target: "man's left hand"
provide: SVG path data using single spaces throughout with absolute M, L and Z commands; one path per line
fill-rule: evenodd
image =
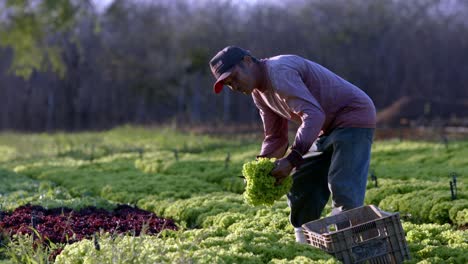
M 291 163 L 285 158 L 283 158 L 276 161 L 275 163 L 276 167 L 272 170 L 271 175 L 276 178 L 276 182 L 275 185 L 280 185 L 290 174 L 293 168 Z

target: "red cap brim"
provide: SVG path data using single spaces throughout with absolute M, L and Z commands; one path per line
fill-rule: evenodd
M 224 86 L 224 81 L 231 73 L 231 71 L 228 71 L 224 73 L 219 77 L 214 85 L 214 92 L 217 94 L 219 94 L 222 90 Z

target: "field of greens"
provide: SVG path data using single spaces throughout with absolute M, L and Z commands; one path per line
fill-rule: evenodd
M 92 236 L 79 240 L 72 234 L 66 234 L 68 243 L 48 243 L 38 231 L 27 234 L 12 234 L 0 229 L 0 263 L 228 263 L 339 263 L 333 257 L 309 246 L 295 243 L 294 230 L 288 221 L 289 208 L 284 196 L 271 207 L 261 206 L 251 207 L 243 200 L 244 182 L 240 177 L 243 164 L 253 160 L 258 153 L 261 142 L 261 135 L 244 134 L 219 136 L 210 136 L 179 132 L 166 128 L 123 127 L 104 132 L 39 134 L 0 133 L 0 221 L 20 206 L 39 205 L 48 210 L 65 207 L 78 211 L 83 208 L 94 208 L 112 210 L 123 204 L 149 211 L 162 218 L 172 219 L 177 226 L 176 230 L 165 230 L 154 235 L 142 226 L 137 232 L 122 234 L 101 229 Z M 466 183 L 468 172 L 468 141 L 450 141 L 447 146 L 438 142 L 390 141 L 375 141 L 373 149 L 366 204 L 374 204 L 387 211 L 400 211 L 412 259 L 407 263 L 468 263 L 468 197 Z M 322 216 L 331 212 L 328 204 Z

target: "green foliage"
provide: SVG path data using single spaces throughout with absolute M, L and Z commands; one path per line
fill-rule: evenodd
M 289 192 L 289 191 L 292 186 L 292 178 L 288 177 L 283 181 L 281 185 L 275 185 L 276 179 L 270 174 L 274 167 L 274 159 L 260 158 L 257 160 L 244 164 L 242 173 L 247 182 L 246 189 L 244 193 L 244 197 L 247 203 L 254 206 L 259 205 L 267 205 L 271 206 L 277 200 Z
M 12 210 L 19 206 L 27 204 L 40 205 L 47 208 L 67 207 L 78 210 L 87 206 L 94 206 L 107 209 L 113 209 L 116 205 L 102 198 L 98 197 L 84 196 L 76 197 L 72 196 L 68 190 L 49 181 L 37 181 L 9 171 L 0 169 L 0 182 L 3 182 L 0 186 L 0 210 Z
M 459 193 L 457 200 L 452 201 L 449 189 L 441 190 L 437 187 L 431 187 L 423 190 L 418 190 L 402 194 L 393 194 L 388 196 L 380 201 L 379 206 L 382 210 L 394 211 L 398 211 L 408 217 L 413 221 L 419 223 L 423 222 L 444 223 L 453 223 L 459 225 L 464 225 L 463 220 L 457 220 L 457 213 L 465 208 L 468 208 L 468 200 L 466 195 Z
M 14 171 L 42 180 L 50 180 L 58 183 L 70 189 L 73 193 L 82 194 L 88 193 L 93 196 L 100 196 L 103 198 L 122 203 L 134 203 L 150 194 L 154 194 L 161 198 L 187 198 L 196 193 L 214 192 L 220 189 L 218 185 L 207 182 L 191 175 L 166 175 L 141 172 L 134 167 L 134 158 L 123 157 L 111 158 L 115 155 L 109 157 L 96 160 L 92 162 L 63 163 L 54 161 L 48 161 L 27 166 L 17 166 Z
M 450 174 L 454 172 L 460 175 L 468 175 L 468 159 L 465 158 L 468 156 L 468 141 L 451 141 L 448 149 L 442 144 L 436 142 L 398 141 L 390 140 L 392 141 L 378 141 L 373 144 L 371 166 L 379 178 L 407 180 L 425 180 L 437 182 L 445 178 L 444 184 L 448 184 Z
M 391 195 L 399 194 L 403 194 L 427 188 L 433 185 L 433 182 L 426 182 L 419 180 L 398 180 L 382 179 L 378 179 L 378 183 L 379 187 L 374 187 L 374 183 L 369 180 L 367 189 L 366 194 L 366 204 L 373 204 L 377 205 L 386 198 Z
M 0 162 L 7 161 L 14 158 L 16 153 L 15 149 L 11 147 L 5 146 L 0 145 L 0 153 L 2 153 L 2 156 L 0 158 Z
M 35 240 L 33 235 L 26 234 L 22 235 L 14 235 L 12 239 L 8 243 L 6 250 L 6 254 L 10 259 L 12 263 L 25 264 L 46 264 L 53 263 L 53 259 L 50 258 L 50 255 L 55 251 L 62 247 L 64 245 L 55 244 L 50 242 L 47 246 Z M 39 237 L 41 239 L 39 233 L 35 231 L 34 235 Z
M 290 238 L 285 238 L 275 234 L 256 231 L 251 231 L 230 233 L 221 228 L 208 228 L 201 230 L 191 230 L 162 237 L 140 236 L 142 237 L 120 236 L 113 238 L 105 236 L 100 239 L 101 251 L 95 250 L 93 242 L 88 240 L 66 246 L 62 253 L 57 258 L 56 263 L 161 263 L 268 263 L 272 260 L 280 259 L 285 263 L 298 258 L 307 260 L 307 263 L 339 263 L 332 259 L 330 255 L 306 245 L 300 245 Z
M 152 160 L 147 159 L 145 160 L 141 159 L 137 159 L 136 161 L 135 159 L 135 168 L 136 168 L 146 173 L 160 173 L 164 172 L 169 164 L 167 163 L 169 162 L 164 163 L 162 159 L 150 159 Z
M 466 226 L 468 225 L 468 207 L 467 209 L 465 205 L 465 207 L 464 209 L 459 211 L 454 211 L 456 212 L 456 216 L 453 218 L 455 218 L 455 222 L 461 225 Z
M 231 225 L 236 226 L 242 226 L 250 228 L 256 228 L 256 230 L 273 229 L 277 231 L 284 230 L 292 233 L 292 229 L 288 223 L 288 212 L 286 201 L 283 200 L 276 203 L 267 210 L 264 206 L 254 207 L 250 206 L 244 203 L 242 196 L 230 193 L 221 192 L 205 195 L 195 196 L 189 199 L 179 200 L 174 202 L 170 200 L 159 202 L 155 202 L 152 197 L 140 200 L 138 206 L 145 209 L 154 211 L 159 215 L 169 218 L 175 219 L 179 224 L 189 228 L 206 228 L 214 226 L 219 226 L 231 229 Z
M 223 139 L 204 137 L 199 140 L 191 135 L 172 134 L 176 141 L 166 139 L 171 133 L 165 130 L 149 132 L 136 128 L 134 133 L 128 132 L 129 128 L 123 127 L 105 133 L 79 133 L 75 135 L 57 134 L 55 138 L 44 134 L 41 139 L 34 135 L 30 140 L 9 135 L 21 145 L 12 147 L 19 148 L 27 153 L 37 153 L 45 158 L 39 158 L 7 163 L 17 172 L 39 180 L 49 180 L 67 188 L 74 195 L 78 196 L 87 195 L 96 196 L 122 203 L 137 203 L 139 199 L 152 195 L 162 199 L 170 198 L 175 199 L 184 199 L 198 193 L 206 193 L 226 190 L 241 193 L 244 188 L 242 181 L 236 176 L 240 174 L 242 162 L 246 161 L 245 154 L 251 152 L 250 157 L 255 155 L 250 146 L 245 152 L 245 147 L 237 149 L 232 149 L 231 145 L 247 142 L 243 139 L 233 140 L 221 147 Z M 178 151 L 178 162 L 174 156 L 174 152 L 167 143 L 173 143 L 185 151 Z M 232 153 L 231 160 L 226 169 L 224 159 L 227 152 Z M 133 148 L 128 145 L 130 141 L 134 144 Z M 52 146 L 53 150 L 47 150 L 47 146 Z M 4 140 L 6 145 L 12 140 Z M 196 154 L 203 151 L 203 155 Z
M 244 192 L 244 185 L 243 180 L 233 175 L 240 175 L 239 168 L 241 163 L 237 162 L 229 166 L 220 166 L 220 161 L 200 160 L 192 160 L 191 154 L 179 153 L 177 160 L 174 157 L 174 153 L 167 151 L 156 151 L 147 154 L 145 158 L 135 160 L 135 168 L 148 174 L 182 175 L 188 176 L 221 186 L 223 190 L 239 193 Z
M 331 257 L 308 246 L 295 244 L 293 229 L 288 220 L 289 209 L 284 195 L 270 206 L 249 206 L 242 194 L 246 187 L 240 177 L 243 163 L 248 163 L 254 157 L 259 146 L 251 137 L 244 138 L 200 137 L 164 129 L 151 129 L 122 127 L 110 131 L 102 132 L 67 134 L 0 134 L 0 201 L 3 209 L 11 210 L 27 202 L 48 207 L 68 206 L 77 209 L 89 205 L 111 209 L 115 202 L 136 204 L 140 207 L 154 212 L 159 216 L 173 218 L 182 229 L 178 233 L 169 232 L 159 237 L 128 237 L 103 234 L 100 239 L 101 251 L 95 251 L 93 241 L 83 241 L 66 247 L 57 259 L 58 263 L 81 263 L 86 259 L 91 263 L 122 262 L 142 261 L 170 263 L 176 262 L 217 263 L 336 263 Z M 380 182 L 377 188 L 369 181 L 365 203 L 373 203 L 388 211 L 399 211 L 403 218 L 414 223 L 404 223 L 413 260 L 409 263 L 466 263 L 462 254 L 467 231 L 456 230 L 450 225 L 425 225 L 420 223 L 450 223 L 464 227 L 468 222 L 468 212 L 465 181 L 466 162 L 463 158 L 465 142 L 454 143 L 449 155 L 435 155 L 441 150 L 437 144 L 417 142 L 404 143 L 376 141 L 371 163 Z M 452 171 L 458 172 L 458 198 L 452 202 L 448 182 Z M 271 161 L 261 159 L 265 171 L 271 170 Z M 322 216 L 331 211 L 329 203 Z M 226 164 L 227 153 L 230 153 L 230 161 Z M 424 160 L 424 168 L 417 164 Z M 410 152 L 419 157 L 412 159 Z M 13 247 L 22 247 L 17 244 L 9 244 Z
M 429 224 L 418 225 L 409 223 L 404 223 L 403 226 L 406 232 L 406 238 L 409 244 L 412 255 L 412 260 L 408 263 L 418 263 L 423 260 L 427 263 L 468 263 L 468 256 L 466 253 L 468 249 L 468 232 L 465 231 L 455 230 L 448 224 L 443 225 Z
M 30 0 L 10 0 L 5 3 L 6 6 L 0 11 L 0 16 L 7 19 L 0 20 L 0 45 L 10 47 L 14 53 L 11 69 L 18 75 L 24 78 L 29 78 L 34 70 L 50 70 L 62 77 L 65 75 L 65 66 L 60 55 L 61 49 L 57 46 L 51 46 L 46 39 L 46 35 L 48 31 L 58 32 L 70 28 L 75 19 L 76 11 L 78 6 L 71 1 L 67 0 L 50 0 L 37 2 Z

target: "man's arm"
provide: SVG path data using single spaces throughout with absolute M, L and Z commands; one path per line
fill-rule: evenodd
M 255 104 L 259 110 L 261 118 L 263 123 L 264 131 L 264 138 L 260 154 L 258 155 L 259 157 L 278 158 L 278 159 L 283 157 L 289 145 L 288 140 L 288 120 L 278 115 L 271 110 L 263 101 L 261 97 L 255 90 L 252 94 L 253 99 Z
M 289 70 L 284 70 L 280 73 L 282 82 L 281 83 L 278 92 L 282 98 L 284 98 L 289 108 L 295 113 L 300 116 L 302 123 L 297 131 L 294 142 L 291 148 L 291 150 L 303 156 L 310 148 L 318 136 L 325 121 L 325 113 L 318 101 L 311 93 L 302 80 L 299 72 L 293 69 L 287 69 Z
M 291 148 L 291 152 L 283 159 L 278 160 L 276 168 L 272 171 L 272 175 L 276 177 L 280 184 L 284 178 L 288 176 L 292 169 L 292 168 L 297 167 L 302 163 L 302 157 L 310 148 L 318 136 L 325 120 L 325 114 L 319 103 L 312 95 L 303 82 L 298 72 L 292 69 L 290 69 L 281 73 L 281 81 L 278 88 L 278 92 L 285 100 L 291 110 L 295 113 L 300 116 L 302 123 L 297 131 L 294 142 Z

